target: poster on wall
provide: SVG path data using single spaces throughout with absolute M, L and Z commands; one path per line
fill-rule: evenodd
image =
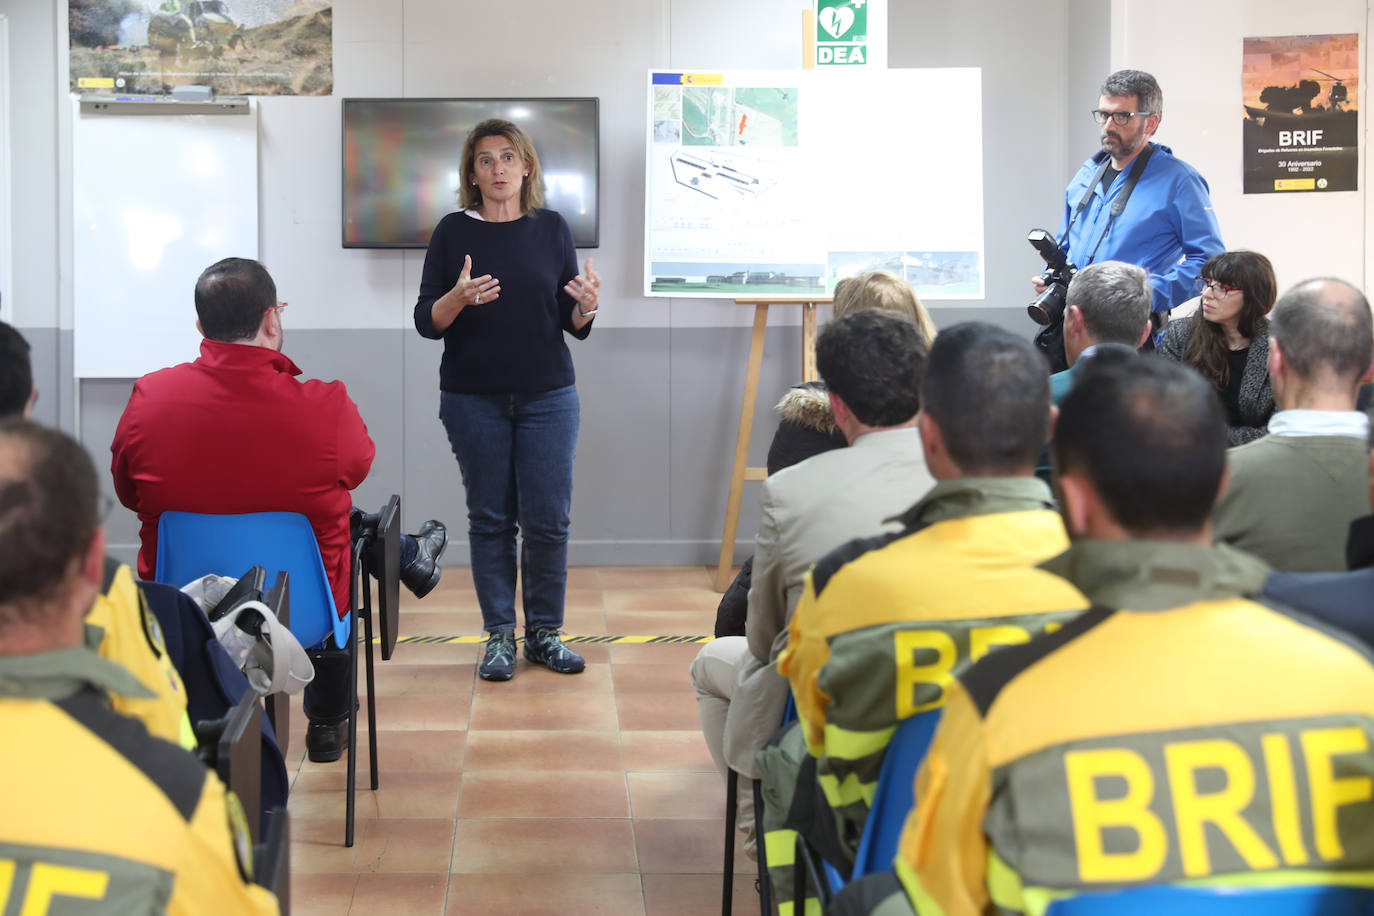
M 1245 38 L 1243 52 L 1243 80 L 1244 102 L 1243 145 L 1244 194 L 1357 190 L 1358 160 L 1358 34 L 1346 34 Z
M 696 72 L 650 71 L 648 97 L 644 287 L 645 296 L 720 298 L 829 294 L 838 280 L 867 270 L 887 270 L 909 281 L 923 298 L 973 300 L 984 298 L 981 72 L 975 68 L 870 70 L 843 68 L 829 70 Z M 949 142 L 928 142 L 932 124 Z
M 68 0 L 70 58 L 69 89 L 85 94 L 108 94 L 116 98 L 154 98 L 169 94 L 176 86 L 209 85 L 217 95 L 328 95 L 332 93 L 332 0 Z

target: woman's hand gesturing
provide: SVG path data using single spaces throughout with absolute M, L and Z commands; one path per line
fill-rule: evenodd
M 586 262 L 585 273 L 577 275 L 562 289 L 576 301 L 571 317 L 574 327 L 579 329 L 591 321 L 599 306 L 599 290 L 602 280 L 592 266 L 592 261 L 589 257 Z
M 457 295 L 459 306 L 478 305 L 496 300 L 499 296 L 500 290 L 499 280 L 487 275 L 471 278 L 471 257 L 465 254 L 463 267 L 452 291 Z

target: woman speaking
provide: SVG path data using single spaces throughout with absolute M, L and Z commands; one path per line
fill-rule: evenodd
M 509 680 L 515 671 L 516 534 L 521 533 L 520 575 L 526 627 L 525 658 L 565 674 L 583 671 L 585 661 L 562 643 L 573 464 L 579 423 L 579 405 L 565 332 L 585 340 L 598 307 L 599 278 L 588 259 L 585 275 L 578 273 L 571 231 L 559 213 L 543 208 L 543 184 L 538 156 L 527 134 L 510 121 L 491 119 L 479 123 L 467 137 L 462 153 L 460 211 L 446 215 L 435 228 L 427 252 L 413 321 L 422 336 L 445 341 L 440 368 L 440 414 L 466 490 L 472 574 L 488 639 L 478 674 L 486 680 Z

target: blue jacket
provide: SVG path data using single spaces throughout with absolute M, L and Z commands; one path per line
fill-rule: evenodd
M 1121 191 L 1130 168 L 1116 176 L 1105 197 L 1099 184 L 1093 191 L 1092 199 L 1072 226 L 1067 245 L 1068 258 L 1079 269 L 1094 261 L 1121 260 L 1147 269 L 1154 292 L 1153 311 L 1170 309 L 1196 295 L 1195 284 L 1206 259 L 1225 250 L 1210 199 L 1208 184 L 1195 169 L 1175 157 L 1169 147 L 1157 144 L 1126 206 L 1103 238 L 1109 220 L 1111 205 Z M 1058 234 L 1062 240 L 1074 211 L 1107 154 L 1102 150 L 1084 163 L 1066 189 L 1064 213 Z

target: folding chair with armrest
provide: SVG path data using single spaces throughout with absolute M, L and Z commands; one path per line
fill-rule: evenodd
M 347 702 L 349 729 L 345 846 L 354 845 L 357 718 L 357 639 L 353 636 L 352 621 L 355 613 L 363 618 L 367 654 L 370 788 L 378 788 L 371 609 L 371 590 L 361 578 L 370 574 L 372 564 L 365 546 L 375 536 L 385 545 L 379 592 L 383 615 L 383 655 L 388 658 L 395 641 L 398 562 L 393 561 L 390 541 L 398 539 L 399 498 L 393 495 L 373 525 L 373 531 L 353 544 L 349 612 L 339 617 L 313 530 L 307 518 L 299 513 L 275 512 L 217 515 L 171 511 L 161 514 L 155 579 L 180 586 L 208 574 L 235 575 L 255 565 L 287 571 L 291 585 L 291 631 L 304 646 L 327 648 L 331 645 L 347 652 L 351 664 Z M 361 595 L 364 607 L 357 607 Z

